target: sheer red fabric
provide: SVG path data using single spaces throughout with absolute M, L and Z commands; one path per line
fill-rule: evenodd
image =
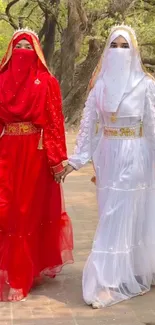
M 59 85 L 56 79 L 48 72 L 39 43 L 33 35 L 20 33 L 20 35 L 15 35 L 10 44 L 7 53 L 2 61 L 0 69 L 0 122 L 3 128 L 9 123 L 24 122 L 31 122 L 38 128 L 43 130 L 43 150 L 38 150 L 38 145 L 40 138 L 40 133 L 25 135 L 12 135 L 4 134 L 0 139 L 0 300 L 7 300 L 10 287 L 22 291 L 25 297 L 31 288 L 35 278 L 44 275 L 54 277 L 61 269 L 64 264 L 73 262 L 72 250 L 73 246 L 72 225 L 64 207 L 63 192 L 61 186 L 54 181 L 54 177 L 50 170 L 51 165 L 54 173 L 67 157 L 61 97 Z M 25 38 L 33 45 L 33 51 L 14 49 L 14 40 L 18 41 Z

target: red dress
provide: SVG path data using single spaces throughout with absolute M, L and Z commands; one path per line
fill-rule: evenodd
M 61 269 L 64 264 L 73 262 L 72 251 L 73 247 L 72 228 L 70 220 L 64 208 L 63 195 L 61 186 L 54 181 L 54 174 L 62 171 L 63 167 L 62 163 L 67 159 L 64 126 L 59 85 L 55 78 L 48 72 L 37 38 L 30 33 L 17 33 L 11 42 L 7 53 L 1 64 L 0 81 L 0 117 L 1 129 L 5 129 L 4 134 L 0 139 L 0 296 L 1 300 L 7 300 L 8 288 L 21 289 L 25 297 L 32 286 L 34 278 L 43 275 L 54 277 Z M 13 49 L 16 43 L 25 38 L 33 45 L 33 51 Z M 43 147 L 39 151 L 38 146 L 41 140 Z

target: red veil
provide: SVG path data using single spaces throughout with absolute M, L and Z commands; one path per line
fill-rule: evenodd
M 64 120 L 62 112 L 62 102 L 59 84 L 58 83 L 54 76 L 51 75 L 46 64 L 39 40 L 33 33 L 20 31 L 15 33 L 9 45 L 6 53 L 0 65 L 0 120 L 1 124 L 12 122 L 12 116 L 15 122 L 26 121 L 30 120 L 36 125 L 44 128 L 44 142 L 47 152 L 49 162 L 56 172 L 58 167 L 59 172 L 61 168 L 60 166 L 63 161 L 67 160 L 67 157 L 65 141 Z M 15 49 L 15 45 L 22 39 L 26 39 L 30 43 L 34 50 L 19 49 Z
M 72 251 L 73 247 L 72 228 L 70 220 L 64 209 L 63 195 L 61 186 L 55 182 L 50 170 L 51 168 L 55 174 L 63 169 L 63 162 L 67 157 L 61 95 L 58 82 L 49 72 L 37 37 L 30 32 L 15 32 L 0 66 L 0 122 L 2 127 L 9 123 L 30 122 L 43 131 L 43 150 L 37 150 L 40 133 L 32 134 L 23 136 L 19 135 L 13 136 L 5 134 L 0 140 L 0 292 L 1 300 L 7 299 L 6 294 L 6 287 L 22 290 L 25 297 L 32 286 L 34 278 L 44 274 L 53 277 L 59 272 L 64 264 L 73 262 Z M 32 46 L 33 50 L 16 49 L 15 45 L 22 39 L 26 39 Z

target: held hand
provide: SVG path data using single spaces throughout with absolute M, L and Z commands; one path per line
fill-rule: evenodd
M 62 177 L 62 181 L 64 182 L 67 175 L 71 173 L 74 169 L 71 165 L 68 164 L 65 168 L 65 171 L 63 176 Z
M 57 184 L 58 182 L 60 184 L 63 176 L 65 173 L 65 168 L 63 171 L 59 173 L 54 175 L 54 178 Z

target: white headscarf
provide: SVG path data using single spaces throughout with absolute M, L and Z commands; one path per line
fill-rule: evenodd
M 130 36 L 129 32 L 120 28 L 115 30 L 111 35 L 104 51 L 104 54 L 102 62 L 102 66 L 99 74 L 97 78 L 96 89 L 96 97 L 100 107 L 102 107 L 105 111 L 109 112 L 114 113 L 118 110 L 120 104 L 125 97 L 130 94 L 146 75 L 142 68 L 141 60 L 138 49 L 139 48 L 135 47 Z M 121 36 L 125 38 L 129 45 L 129 48 L 110 48 L 110 44 L 119 36 Z

